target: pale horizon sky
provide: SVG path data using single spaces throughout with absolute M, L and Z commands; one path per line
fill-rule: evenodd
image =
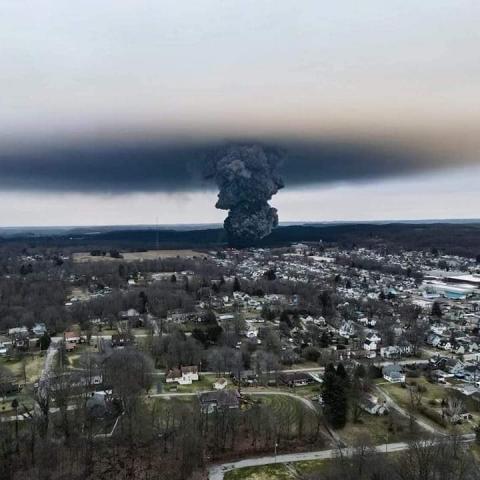
M 281 190 L 270 203 L 279 210 L 282 222 L 379 221 L 453 219 L 480 219 L 480 197 L 478 190 L 478 179 L 480 175 L 480 166 L 468 172 L 463 169 L 454 169 L 442 172 L 372 182 L 368 181 L 355 184 L 339 183 L 318 188 L 314 187 L 297 190 Z M 0 225 L 16 227 L 39 226 L 94 226 L 117 225 L 154 225 L 157 221 L 161 224 L 185 224 L 222 223 L 226 212 L 211 207 L 216 202 L 216 191 L 174 194 L 154 193 L 115 195 L 98 195 L 35 193 L 22 198 L 15 192 L 0 192 Z M 11 201 L 16 203 L 15 221 L 11 221 Z M 56 223 L 50 223 L 50 218 L 56 218 Z M 72 205 L 76 205 L 76 210 L 72 210 Z
M 286 186 L 270 202 L 279 210 L 280 221 L 310 221 L 475 218 L 480 216 L 480 190 L 474 183 L 480 172 L 480 2 L 472 0 L 384 0 L 320 2 L 314 1 L 265 0 L 180 2 L 172 0 L 89 0 L 77 2 L 3 0 L 0 11 L 0 226 L 140 224 L 196 223 L 222 222 L 226 212 L 214 209 L 216 192 L 188 177 L 192 163 L 188 158 L 162 153 L 162 144 L 188 145 L 239 139 L 293 145 L 285 178 Z M 303 158 L 311 143 L 317 147 Z M 196 145 L 189 154 L 199 156 Z

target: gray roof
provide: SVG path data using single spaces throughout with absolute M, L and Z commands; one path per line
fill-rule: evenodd
M 199 401 L 203 408 L 209 405 L 214 405 L 219 408 L 239 407 L 239 400 L 240 396 L 236 390 L 223 390 L 221 391 L 206 392 L 199 394 Z

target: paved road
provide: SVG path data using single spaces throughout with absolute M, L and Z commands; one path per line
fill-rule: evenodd
M 46 354 L 44 366 L 38 383 L 38 387 L 39 395 L 44 398 L 46 397 L 46 393 L 49 385 L 49 381 L 53 370 L 55 357 L 57 355 L 59 343 L 62 339 L 58 337 L 52 338 Z
M 211 466 L 209 470 L 209 480 L 223 480 L 225 473 L 235 469 L 247 467 L 261 466 L 278 463 L 279 464 L 296 462 L 301 461 L 322 460 L 336 457 L 340 453 L 337 448 L 332 450 L 327 450 L 290 454 L 284 454 L 280 455 L 246 459 L 234 462 L 216 465 Z M 402 451 L 408 449 L 409 445 L 404 442 L 397 443 L 383 444 L 375 447 L 379 453 L 392 453 Z M 462 436 L 465 442 L 473 442 L 475 438 L 474 434 Z M 351 455 L 355 452 L 353 448 L 342 449 L 342 455 Z

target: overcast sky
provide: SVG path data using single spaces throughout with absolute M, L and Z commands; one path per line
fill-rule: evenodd
M 84 0 L 78 3 L 49 0 L 0 0 L 0 225 L 69 225 L 163 223 L 195 223 L 221 221 L 226 213 L 215 209 L 215 188 L 201 179 L 199 164 L 209 150 L 222 142 L 244 140 L 278 145 L 287 152 L 283 168 L 286 186 L 272 201 L 283 221 L 460 218 L 480 217 L 480 193 L 476 182 L 480 172 L 480 3 L 476 0 L 402 0 L 332 1 L 198 0 L 190 2 L 155 0 Z

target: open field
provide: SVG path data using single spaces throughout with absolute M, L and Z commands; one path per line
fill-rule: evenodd
M 73 254 L 73 260 L 79 263 L 88 262 L 111 261 L 125 261 L 130 262 L 148 260 L 153 260 L 178 257 L 183 258 L 202 257 L 206 255 L 200 252 L 188 249 L 181 249 L 177 250 L 151 250 L 140 252 L 120 252 L 124 259 L 113 258 L 108 255 L 104 256 L 91 256 L 89 252 L 77 252 Z

